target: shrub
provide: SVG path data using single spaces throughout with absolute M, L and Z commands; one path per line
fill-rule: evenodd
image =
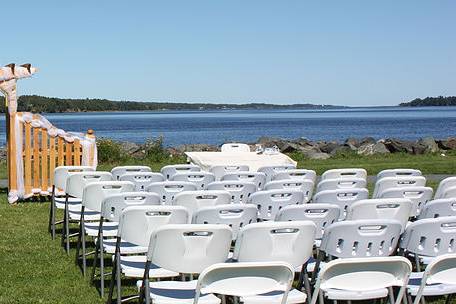
M 104 138 L 99 138 L 101 139 L 97 139 L 98 161 L 102 163 L 111 163 L 123 161 L 128 157 L 123 153 L 120 143 L 112 140 Z
M 164 148 L 163 143 L 163 136 L 158 136 L 160 137 L 148 139 L 145 144 L 145 158 L 150 161 L 157 162 L 161 162 L 169 158 L 170 156 L 166 149 Z

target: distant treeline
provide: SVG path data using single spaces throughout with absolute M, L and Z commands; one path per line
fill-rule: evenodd
M 107 111 L 152 111 L 175 110 L 210 110 L 233 109 L 320 109 L 343 108 L 339 106 L 323 105 L 317 105 L 305 103 L 301 104 L 291 104 L 283 105 L 260 103 L 238 104 L 223 104 L 201 103 L 182 103 L 160 102 L 145 102 L 123 101 L 115 101 L 103 99 L 71 99 L 55 98 L 33 95 L 25 95 L 19 97 L 18 104 L 18 111 L 24 111 L 38 113 L 86 112 Z M 0 102 L 0 112 L 5 112 L 5 106 L 4 102 Z
M 434 106 L 456 106 L 456 96 L 450 96 L 446 97 L 440 96 L 438 97 L 427 97 L 423 99 L 417 98 L 409 102 L 405 102 L 400 104 L 400 106 L 409 107 L 413 107 Z

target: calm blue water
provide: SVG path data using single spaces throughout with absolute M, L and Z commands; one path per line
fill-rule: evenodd
M 196 143 L 221 144 L 226 141 L 252 142 L 262 136 L 280 137 L 289 139 L 303 137 L 313 140 L 343 140 L 350 136 L 359 138 L 369 136 L 376 138 L 396 137 L 404 139 L 415 139 L 426 136 L 432 136 L 436 138 L 445 138 L 449 136 L 456 136 L 456 107 L 437 107 L 415 108 L 386 107 L 384 108 L 361 108 L 330 110 L 292 110 L 280 111 L 258 110 L 196 111 L 136 112 L 80 113 L 64 114 L 44 114 L 54 125 L 67 131 L 79 131 L 84 132 L 89 128 L 94 129 L 98 137 L 104 137 L 141 143 L 146 139 L 160 135 L 164 136 L 166 145 L 172 146 L 181 144 Z M 0 144 L 4 146 L 5 138 L 5 119 L 1 115 L 0 122 Z

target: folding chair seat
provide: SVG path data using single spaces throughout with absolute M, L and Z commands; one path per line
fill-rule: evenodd
M 250 148 L 247 144 L 241 143 L 226 143 L 221 146 L 221 152 L 250 152 Z
M 314 170 L 302 169 L 290 169 L 275 173 L 272 177 L 272 181 L 285 180 L 309 180 L 315 183 L 316 181 L 317 176 L 315 171 Z
M 454 177 L 449 177 L 442 180 L 439 184 L 437 189 L 435 193 L 434 199 L 438 199 L 442 198 L 443 193 L 449 188 L 456 187 L 456 176 L 452 176 Z
M 338 206 L 341 210 L 339 219 L 342 220 L 346 217 L 346 211 L 348 207 L 357 201 L 369 198 L 368 197 L 368 190 L 364 188 L 356 188 L 354 189 L 347 189 L 327 190 L 319 192 L 314 196 L 312 203 L 320 203 L 333 204 Z
M 245 226 L 240 230 L 236 243 L 233 256 L 233 260 L 240 262 L 259 262 L 282 261 L 288 263 L 301 274 L 299 281 L 299 289 L 305 284 L 307 292 L 310 292 L 310 286 L 307 275 L 306 269 L 306 265 L 312 255 L 313 245 L 315 238 L 316 228 L 315 224 L 309 221 L 295 221 L 291 222 L 268 222 L 256 223 Z M 244 303 L 275 303 L 281 294 L 262 294 L 252 297 L 244 297 L 240 300 Z M 290 292 L 287 303 L 304 303 L 307 297 L 306 293 L 294 289 Z
M 192 183 L 196 186 L 198 190 L 204 190 L 208 184 L 215 181 L 215 175 L 209 172 L 199 171 L 200 172 L 196 172 L 178 173 L 176 174 L 171 177 L 170 180 L 175 181 L 183 181 Z
M 427 202 L 422 209 L 418 219 L 430 218 L 434 218 L 446 216 L 456 216 L 456 198 L 449 198 L 447 199 L 437 199 Z
M 108 303 L 111 303 L 115 288 L 117 295 L 118 304 L 122 299 L 121 284 L 121 275 L 131 278 L 140 278 L 144 276 L 147 263 L 147 259 L 146 254 L 148 250 L 151 235 L 162 227 L 173 226 L 176 224 L 183 224 L 188 223 L 188 213 L 184 207 L 178 206 L 131 206 L 123 210 L 120 216 L 118 233 L 116 239 L 112 275 L 108 299 Z M 146 275 L 155 278 L 166 278 L 178 276 L 179 273 L 171 269 L 164 267 L 160 267 L 154 264 L 149 264 Z M 173 238 L 168 240 L 173 243 Z M 130 252 L 133 247 L 135 252 Z M 125 247 L 131 250 L 127 251 Z
M 421 176 L 399 176 L 395 177 L 386 177 L 379 179 L 376 181 L 372 198 L 379 198 L 380 194 L 387 190 L 396 188 L 413 187 L 425 187 L 426 181 L 425 177 Z
M 433 189 L 429 187 L 400 187 L 388 189 L 379 194 L 379 198 L 402 198 L 409 199 L 412 204 L 411 211 L 409 216 L 413 218 L 419 216 L 420 212 L 423 207 L 428 201 L 432 199 Z
M 191 164 L 178 164 L 176 165 L 169 165 L 162 167 L 161 172 L 163 176 L 164 176 L 166 180 L 170 180 L 175 174 L 180 173 L 185 173 L 201 171 L 201 169 L 199 166 Z
M 161 173 L 147 172 L 138 172 L 136 173 L 126 173 L 120 176 L 119 180 L 122 181 L 127 181 L 132 182 L 135 186 L 135 191 L 145 191 L 146 188 L 152 183 L 159 182 L 163 182 L 165 179 Z
M 305 203 L 309 202 L 311 198 L 313 193 L 314 183 L 310 180 L 280 180 L 276 181 L 273 181 L 269 182 L 265 185 L 264 190 L 271 190 L 278 189 L 289 190 L 294 190 L 301 191 L 304 195 L 303 203 Z
M 420 170 L 414 169 L 405 169 L 399 168 L 401 169 L 388 169 L 380 171 L 377 175 L 377 180 L 379 180 L 386 177 L 403 177 L 418 176 L 422 176 L 422 172 Z
M 302 204 L 304 200 L 304 196 L 302 192 L 298 190 L 277 189 L 273 190 L 266 190 L 257 192 L 251 195 L 248 201 L 249 204 L 252 204 L 257 207 L 258 211 L 258 215 L 259 219 L 264 220 L 274 220 L 279 211 L 284 207 L 289 205 L 293 205 Z
M 261 167 L 256 171 L 260 172 L 265 173 L 266 177 L 266 183 L 267 183 L 273 180 L 272 179 L 273 175 L 281 171 L 287 170 L 296 169 L 296 166 L 294 165 L 288 164 L 290 165 L 285 165 L 269 166 L 265 166 Z
M 228 174 L 243 172 L 248 172 L 249 170 L 249 166 L 245 165 L 215 165 L 210 168 L 209 171 L 214 174 L 216 181 L 221 181 L 222 177 Z
M 367 187 L 367 183 L 366 179 L 362 178 L 350 178 L 346 177 L 344 178 L 324 179 L 319 182 L 316 189 L 316 193 L 327 190 L 347 189 L 360 188 L 365 188 Z
M 252 182 L 256 185 L 258 190 L 262 189 L 266 183 L 266 176 L 264 173 L 260 172 L 240 171 L 242 172 L 232 173 L 228 173 L 221 177 L 221 181 L 230 180 Z
M 206 207 L 229 204 L 231 203 L 231 195 L 228 191 L 222 190 L 198 190 L 194 191 L 184 191 L 175 195 L 172 205 L 182 206 L 186 208 L 189 213 L 190 219 L 192 218 L 194 213 L 201 208 Z
M 321 177 L 321 180 L 347 178 L 347 179 L 360 178 L 366 180 L 367 178 L 367 172 L 365 169 L 359 168 L 343 168 L 341 169 L 331 169 L 324 172 Z
M 230 193 L 232 203 L 246 203 L 252 194 L 258 190 L 255 184 L 251 182 L 247 182 L 231 180 L 232 181 L 218 181 L 210 183 L 207 187 L 207 190 L 224 190 Z
M 239 230 L 246 225 L 257 222 L 257 211 L 256 206 L 247 204 L 228 204 L 226 205 L 219 205 L 199 208 L 194 214 L 192 222 L 194 224 L 224 224 L 229 226 L 232 230 L 233 240 L 236 240 L 237 236 Z
M 161 182 L 151 183 L 148 187 L 147 185 L 146 191 L 155 193 L 159 195 L 161 199 L 162 205 L 171 205 L 174 198 L 178 193 L 185 191 L 193 191 L 197 190 L 196 186 L 193 183 L 180 181 L 164 181 L 166 182 Z
M 135 166 L 122 166 L 114 167 L 111 171 L 114 180 L 120 180 L 120 177 L 125 174 L 135 173 L 146 172 L 152 172 L 151 168 L 147 166 L 139 166 L 133 165 Z
M 231 243 L 232 237 L 231 228 L 226 225 L 214 225 L 208 224 L 204 225 L 190 224 L 185 225 L 167 225 L 159 228 L 154 231 L 150 239 L 146 265 L 144 272 L 143 280 L 137 282 L 137 286 L 139 287 L 141 296 L 140 303 L 144 297 L 147 303 L 170 303 L 176 303 L 180 304 L 193 303 L 198 285 L 197 280 L 185 281 L 181 282 L 177 281 L 170 281 L 150 282 L 149 277 L 149 268 L 153 265 L 183 274 L 200 274 L 207 268 L 215 264 L 224 262 L 227 258 Z M 220 299 L 210 293 L 206 293 L 198 295 L 198 303 L 202 303 L 217 304 L 221 303 Z
M 412 268 L 411 264 L 405 257 L 367 257 L 365 258 L 355 258 L 339 259 L 328 262 L 319 273 L 312 298 L 311 304 L 319 303 L 323 304 L 325 298 L 332 300 L 343 300 L 347 301 L 356 300 L 371 300 L 381 298 L 389 297 L 389 303 L 401 304 L 406 288 Z M 394 298 L 393 287 L 398 287 L 400 288 L 396 298 Z

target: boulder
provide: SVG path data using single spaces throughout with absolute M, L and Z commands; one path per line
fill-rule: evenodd
M 438 141 L 438 144 L 439 148 L 446 150 L 456 150 L 456 138 L 451 137 L 444 140 L 442 140 Z
M 356 150 L 360 145 L 359 140 L 355 138 L 349 138 L 345 140 L 344 145 L 348 146 L 349 147 L 353 150 Z
M 339 146 L 335 148 L 335 149 L 331 151 L 330 155 L 334 155 L 340 153 L 348 152 L 352 152 L 354 150 L 348 146 L 344 145 L 339 145 Z
M 318 147 L 322 152 L 326 153 L 330 153 L 335 149 L 339 147 L 339 145 L 338 143 L 334 141 L 329 141 L 331 142 L 322 142 L 318 143 Z
M 433 137 L 425 137 L 418 140 L 417 144 L 424 146 L 426 152 L 434 153 L 439 151 L 439 149 L 438 145 Z
M 129 154 L 133 154 L 140 150 L 141 148 L 141 146 L 137 144 L 132 142 L 122 141 L 123 142 L 119 142 L 120 148 L 124 153 Z
M 396 139 L 392 138 L 394 139 L 386 139 L 384 143 L 384 144 L 388 150 L 392 153 L 402 152 L 406 153 L 413 154 L 413 147 L 414 143 L 409 141 L 402 140 Z
M 415 143 L 413 146 L 413 154 L 418 155 L 423 154 L 427 152 L 426 146 L 423 145 L 418 143 Z
M 360 146 L 357 150 L 357 154 L 362 155 L 366 155 L 383 154 L 390 153 L 390 152 L 383 143 L 377 142 L 379 143 L 367 143 Z
M 375 144 L 376 142 L 376 140 L 372 137 L 364 137 L 366 138 L 362 138 L 359 142 L 359 146 L 367 144 Z

